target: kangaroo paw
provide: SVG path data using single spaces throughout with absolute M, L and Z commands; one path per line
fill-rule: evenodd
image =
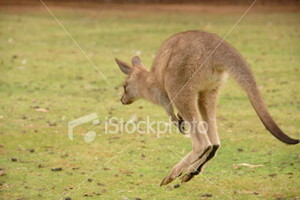
M 179 131 L 183 134 L 187 134 L 185 132 L 184 121 L 180 114 L 179 113 L 177 114 L 179 121 L 178 120 L 178 125 Z

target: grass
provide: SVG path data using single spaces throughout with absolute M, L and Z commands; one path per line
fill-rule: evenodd
M 262 125 L 244 93 L 231 78 L 223 89 L 218 103 L 218 116 L 219 132 L 222 144 L 217 157 L 207 165 L 204 173 L 178 188 L 173 187 L 179 180 L 165 187 L 159 187 L 159 183 L 169 172 L 171 167 L 191 149 L 190 141 L 180 134 L 162 134 L 158 139 L 156 134 L 131 134 L 125 133 L 105 134 L 104 121 L 113 116 L 127 120 L 136 114 L 141 122 L 149 115 L 154 120 L 168 120 L 165 112 L 160 108 L 144 101 L 139 101 L 129 106 L 122 106 L 117 95 L 113 92 L 112 87 L 121 93 L 123 76 L 114 62 L 114 56 L 128 62 L 139 50 L 143 62 L 150 67 L 154 55 L 163 40 L 175 33 L 192 29 L 202 29 L 225 36 L 247 7 L 226 7 L 227 11 L 222 12 L 222 7 L 209 7 L 208 10 L 197 9 L 165 8 L 133 6 L 87 7 L 76 5 L 72 8 L 60 6 L 49 6 L 54 14 L 88 55 L 111 84 L 107 84 L 80 50 L 45 9 L 40 5 L 36 7 L 6 7 L 0 9 L 0 45 L 1 51 L 0 66 L 0 117 L 1 183 L 1 199 L 61 199 L 68 196 L 75 199 L 201 199 L 300 199 L 299 184 L 299 146 L 287 146 L 271 136 Z M 242 53 L 252 67 L 265 100 L 271 113 L 280 126 L 292 137 L 299 138 L 300 118 L 300 70 L 299 66 L 300 38 L 299 12 L 288 12 L 254 7 L 226 39 Z M 93 126 L 86 124 L 74 128 L 74 140 L 70 141 L 67 136 L 68 122 L 91 113 L 97 113 L 101 125 Z M 84 143 L 83 134 L 89 130 L 97 131 L 97 136 L 92 143 Z M 253 168 L 243 167 L 234 170 L 233 165 L 242 163 L 262 164 L 262 167 Z M 51 168 L 63 168 L 55 173 Z M 39 112 L 38 108 L 45 109 L 49 112 Z

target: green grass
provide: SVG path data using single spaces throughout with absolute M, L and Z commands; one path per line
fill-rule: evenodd
M 208 164 L 203 174 L 174 190 L 173 184 L 180 183 L 178 179 L 167 187 L 159 187 L 159 183 L 169 172 L 171 167 L 191 149 L 190 140 L 179 134 L 163 134 L 158 139 L 156 134 L 105 134 L 104 122 L 109 116 L 122 117 L 128 121 L 132 115 L 137 115 L 139 120 L 145 120 L 148 115 L 154 120 L 168 120 L 165 112 L 160 108 L 144 101 L 139 101 L 129 106 L 123 106 L 119 101 L 119 97 L 97 72 L 94 67 L 47 11 L 42 8 L 25 9 L 8 7 L 0 10 L 0 47 L 1 51 L 0 64 L 0 145 L 0 165 L 6 174 L 1 176 L 1 199 L 59 199 L 69 196 L 73 199 L 189 199 L 300 199 L 299 158 L 299 146 L 288 146 L 278 141 L 267 132 L 258 118 L 244 93 L 231 78 L 224 87 L 218 103 L 219 133 L 222 144 L 217 157 Z M 121 84 L 124 78 L 114 61 L 114 56 L 128 62 L 140 50 L 143 62 L 150 67 L 153 57 L 163 40 L 175 33 L 192 29 L 204 29 L 224 37 L 246 8 L 233 12 L 223 13 L 179 10 L 175 11 L 120 7 L 100 9 L 78 7 L 74 9 L 50 6 L 51 10 L 118 92 L 122 92 Z M 300 118 L 300 55 L 300 37 L 299 12 L 260 11 L 249 12 L 226 39 L 243 54 L 252 67 L 265 100 L 271 113 L 280 126 L 292 137 L 299 138 Z M 75 128 L 73 141 L 67 140 L 68 122 L 91 113 L 97 113 L 101 121 L 100 125 L 94 127 L 87 124 Z M 90 129 L 97 131 L 97 137 L 92 143 L 83 142 L 83 134 Z M 262 167 L 233 169 L 233 165 L 242 163 L 262 164 Z M 50 111 L 44 113 L 36 111 L 37 106 Z M 63 171 L 55 172 L 50 170 L 54 167 L 61 167 Z M 212 197 L 201 197 L 206 194 L 212 194 Z M 16 158 L 18 162 L 12 162 L 11 158 Z M 27 149 L 35 149 L 33 153 Z M 92 181 L 86 181 L 90 177 Z

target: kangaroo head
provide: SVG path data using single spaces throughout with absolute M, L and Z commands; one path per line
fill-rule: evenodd
M 140 58 L 136 56 L 132 58 L 132 67 L 127 64 L 117 59 L 116 58 L 116 62 L 119 66 L 122 72 L 127 75 L 127 77 L 123 85 L 124 90 L 124 94 L 122 95 L 121 102 L 124 104 L 130 104 L 132 103 L 143 96 L 141 93 L 143 89 L 144 86 L 145 88 L 146 81 L 149 71 L 144 66 L 141 62 Z

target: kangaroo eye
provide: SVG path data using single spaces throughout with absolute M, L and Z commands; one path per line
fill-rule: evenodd
M 126 85 L 123 85 L 124 90 L 126 90 Z

